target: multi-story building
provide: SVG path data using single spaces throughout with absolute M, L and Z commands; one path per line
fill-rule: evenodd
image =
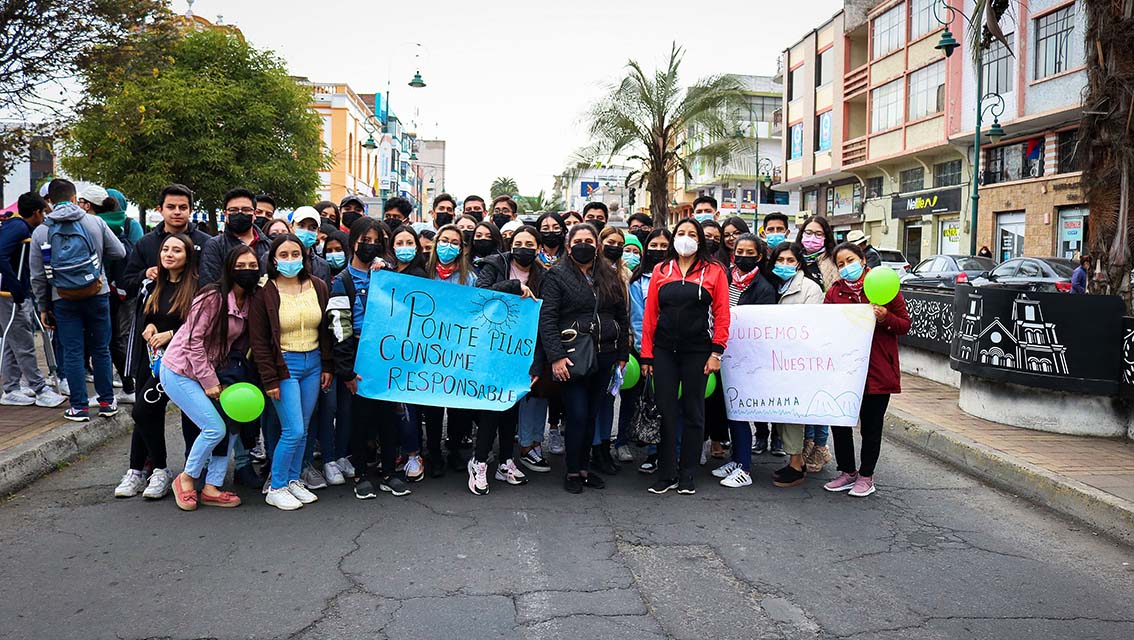
M 416 164 L 420 167 L 423 179 L 423 190 L 422 201 L 424 209 L 430 209 L 432 202 L 432 198 L 444 192 L 446 181 L 445 177 L 446 167 L 446 142 L 442 140 L 418 140 L 418 160 Z
M 319 197 L 337 202 L 348 193 L 372 198 L 377 195 L 383 160 L 378 148 L 383 129 L 372 108 L 350 87 L 343 83 L 316 83 L 300 77 L 298 82 L 311 88 L 313 99 L 311 107 L 321 118 L 323 126 L 323 143 L 331 153 L 332 161 L 330 169 L 320 173 L 321 182 Z
M 626 214 L 625 210 L 629 205 L 631 189 L 635 189 L 635 210 L 641 209 L 644 189 L 637 188 L 635 184 L 626 186 L 626 178 L 634 169 L 619 165 L 607 165 L 577 169 L 569 169 L 563 174 L 570 179 L 556 178 L 559 199 L 566 204 L 566 209 L 581 212 L 586 203 L 593 201 L 602 201 L 610 208 L 612 216 Z
M 45 137 L 37 137 L 32 139 L 30 147 L 25 155 L 18 158 L 10 172 L 0 180 L 0 210 L 14 210 L 19 196 L 30 191 L 37 191 L 46 179 L 56 173 L 55 158 L 52 149 L 52 141 Z
M 901 249 L 911 263 L 934 253 L 968 253 L 971 229 L 972 143 L 978 93 L 971 53 L 964 46 L 948 57 L 936 47 L 951 15 L 943 0 L 859 1 L 844 2 L 844 9 L 783 53 L 785 84 L 784 188 L 801 193 L 801 211 L 827 215 L 841 239 L 851 229 L 864 229 L 875 246 Z M 1002 259 L 1022 254 L 1053 255 L 1077 250 L 1085 225 L 1074 150 L 1074 124 L 1079 119 L 1079 90 L 1084 85 L 1082 19 L 1075 2 L 1039 0 L 1014 7 L 1003 19 L 1009 47 L 995 41 L 984 53 L 982 94 L 995 93 L 1004 99 L 1003 111 L 995 110 L 1008 136 L 994 145 L 983 136 L 976 240 Z M 971 13 L 971 2 L 946 0 L 959 14 L 948 26 L 958 41 L 968 42 L 967 25 L 959 12 Z M 988 109 L 998 98 L 987 96 L 982 104 Z M 986 131 L 995 112 L 989 110 L 983 125 Z

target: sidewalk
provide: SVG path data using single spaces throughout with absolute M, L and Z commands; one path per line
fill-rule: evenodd
M 1120 440 L 1056 434 L 1005 425 L 970 416 L 958 408 L 959 390 L 906 373 L 902 378 L 903 393 L 892 397 L 887 417 L 886 436 L 955 466 L 995 485 L 1079 520 L 1127 543 L 1134 543 L 1134 442 Z

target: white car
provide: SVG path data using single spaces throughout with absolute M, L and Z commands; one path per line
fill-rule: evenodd
M 882 262 L 882 266 L 891 267 L 900 277 L 905 275 L 910 270 L 911 266 L 901 252 L 896 249 L 889 249 L 875 248 L 879 254 Z

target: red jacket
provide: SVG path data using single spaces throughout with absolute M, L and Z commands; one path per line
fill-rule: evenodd
M 675 259 L 657 265 L 652 272 L 642 322 L 642 362 L 651 363 L 655 348 L 667 351 L 694 353 L 723 353 L 727 342 L 730 320 L 728 280 L 724 269 L 718 262 L 696 262 L 687 275 L 682 275 Z
M 901 392 L 901 377 L 897 336 L 908 333 L 911 323 L 904 299 L 900 293 L 885 307 L 889 312 L 883 322 L 876 324 L 871 349 L 865 389 L 865 394 L 896 394 Z M 852 304 L 869 303 L 864 294 L 853 290 L 840 278 L 825 293 L 825 304 Z

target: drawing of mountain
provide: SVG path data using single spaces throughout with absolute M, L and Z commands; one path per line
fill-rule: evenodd
M 839 395 L 835 400 L 841 410 L 841 415 L 847 417 L 855 418 L 858 414 L 858 410 L 861 403 L 861 399 L 859 395 L 849 391 Z
M 812 398 L 808 406 L 807 415 L 819 417 L 823 416 L 840 417 L 844 415 L 843 410 L 835 398 L 825 391 L 818 391 Z

